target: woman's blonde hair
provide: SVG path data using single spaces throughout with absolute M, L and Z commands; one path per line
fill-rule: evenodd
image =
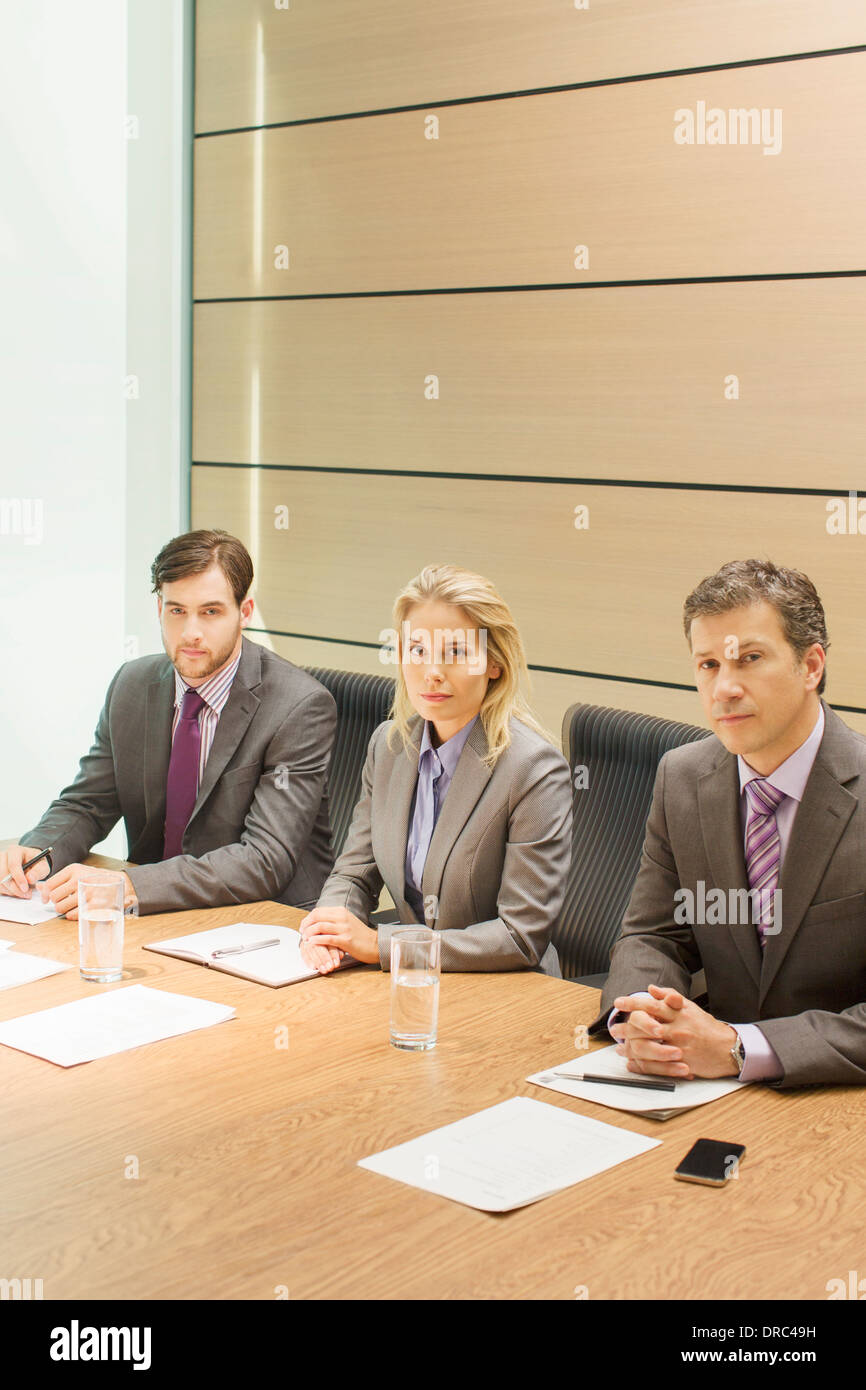
M 489 664 L 500 666 L 500 676 L 490 679 L 479 710 L 489 749 L 483 760 L 492 767 L 511 742 L 509 719 L 515 717 L 558 748 L 556 740 L 534 717 L 523 689 L 530 691 L 531 685 L 523 644 L 509 608 L 492 583 L 480 575 L 450 564 L 428 565 L 404 587 L 395 600 L 393 618 L 397 636 L 397 671 L 395 697 L 392 712 L 394 726 L 388 735 L 399 733 L 408 755 L 415 756 L 408 722 L 417 713 L 409 696 L 404 676 L 402 638 L 410 611 L 422 602 L 439 601 L 453 605 L 465 613 L 470 625 L 486 634 L 486 653 Z

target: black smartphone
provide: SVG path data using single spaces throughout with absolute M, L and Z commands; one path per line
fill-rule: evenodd
M 724 1186 L 729 1179 L 738 1175 L 739 1164 L 745 1152 L 745 1145 L 734 1143 L 703 1138 L 696 1141 L 675 1170 L 674 1177 L 682 1180 L 720 1187 Z

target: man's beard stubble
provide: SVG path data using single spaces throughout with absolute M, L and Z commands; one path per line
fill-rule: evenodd
M 232 639 L 215 653 L 201 662 L 184 657 L 181 650 L 181 644 L 178 644 L 175 655 L 171 658 L 174 666 L 184 680 L 194 679 L 199 680 L 206 679 L 226 664 L 234 649 L 241 631 L 240 625 Z

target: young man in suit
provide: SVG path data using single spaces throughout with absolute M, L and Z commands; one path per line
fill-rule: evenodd
M 304 907 L 315 901 L 332 866 L 326 778 L 336 725 L 336 706 L 329 692 L 303 670 L 242 636 L 253 614 L 251 558 L 242 543 L 223 531 L 194 531 L 171 540 L 153 562 L 152 575 L 166 656 L 147 656 L 124 664 L 111 681 L 90 752 L 82 759 L 76 779 L 48 809 L 36 827 L 0 856 L 1 893 L 29 896 L 30 884 L 42 880 L 40 892 L 60 913 L 76 919 L 80 862 L 123 816 L 132 866 L 125 875 L 126 904 L 144 913 L 273 899 Z M 24 876 L 21 864 L 48 845 L 54 848 L 51 868 L 43 860 Z
M 785 1087 L 826 1083 L 866 1084 L 866 743 L 823 702 L 827 634 L 821 600 L 805 574 L 750 559 L 730 563 L 701 583 L 685 601 L 684 624 L 704 711 L 716 737 L 668 752 L 659 765 L 641 862 L 592 1033 L 608 1027 L 631 1071 L 685 1078 L 735 1076 Z M 691 975 L 705 970 L 707 1009 L 689 998 Z

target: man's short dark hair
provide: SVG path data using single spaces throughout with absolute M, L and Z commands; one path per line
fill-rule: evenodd
M 241 541 L 222 530 L 196 530 L 177 536 L 164 546 L 152 564 L 151 572 L 153 592 L 160 593 L 163 585 L 203 572 L 215 565 L 221 569 L 231 588 L 238 606 L 246 598 L 253 581 L 253 567 L 250 555 Z
M 691 646 L 691 623 L 697 617 L 717 615 L 764 600 L 777 611 L 785 637 L 800 662 L 813 644 L 819 644 L 826 652 L 829 646 L 823 606 L 813 583 L 805 574 L 796 570 L 777 566 L 768 560 L 750 559 L 726 563 L 714 574 L 703 579 L 685 600 L 683 615 L 685 635 Z M 826 667 L 817 690 L 821 695 L 826 685 Z

